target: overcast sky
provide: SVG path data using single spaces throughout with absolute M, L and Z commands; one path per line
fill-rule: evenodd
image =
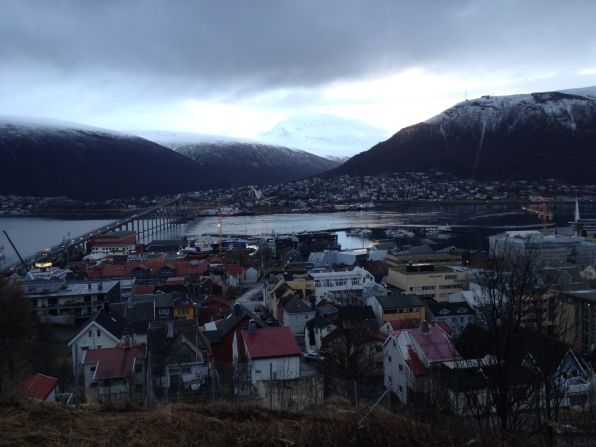
M 0 114 L 52 117 L 115 129 L 183 130 L 253 138 L 296 112 L 323 112 L 358 119 L 393 132 L 428 118 L 458 101 L 487 94 L 508 94 L 596 85 L 596 1 L 504 0 L 470 1 L 456 0 L 410 1 L 388 0 L 134 0 L 0 0 Z

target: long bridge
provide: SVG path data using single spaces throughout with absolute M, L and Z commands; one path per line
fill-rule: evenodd
M 70 240 L 64 240 L 60 243 L 50 248 L 23 259 L 23 262 L 18 262 L 3 268 L 2 273 L 7 274 L 24 269 L 23 263 L 29 267 L 42 256 L 46 259 L 56 263 L 74 258 L 88 252 L 88 245 L 91 238 L 115 231 L 135 231 L 137 235 L 137 240 L 142 240 L 151 235 L 156 234 L 174 226 L 184 224 L 195 218 L 195 213 L 187 206 L 175 206 L 186 199 L 182 194 L 174 198 L 151 207 L 140 210 L 135 210 L 131 215 L 78 236 Z

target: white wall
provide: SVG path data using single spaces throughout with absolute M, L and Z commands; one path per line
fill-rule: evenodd
M 71 347 L 73 366 L 73 372 L 76 373 L 76 366 L 75 361 L 77 350 L 78 352 L 78 360 L 79 364 L 82 364 L 86 349 L 113 348 L 121 341 L 116 339 L 95 322 L 93 320 L 86 330 L 82 331 L 72 344 Z M 91 332 L 91 336 L 89 336 L 89 332 Z
M 300 355 L 295 356 L 264 359 L 258 359 L 250 361 L 251 373 L 251 382 L 254 384 L 261 380 L 282 380 L 295 379 L 300 377 Z M 273 373 L 272 377 L 270 373 Z
M 284 310 L 283 315 L 283 327 L 289 327 L 294 335 L 303 335 L 306 323 L 316 315 L 314 311 L 306 313 L 290 314 Z

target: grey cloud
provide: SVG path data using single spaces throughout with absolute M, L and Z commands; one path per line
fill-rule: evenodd
M 315 88 L 337 80 L 348 80 L 379 75 L 414 66 L 429 68 L 436 71 L 486 71 L 509 68 L 523 72 L 535 68 L 572 67 L 583 61 L 596 61 L 596 29 L 593 25 L 596 3 L 589 1 L 496 1 L 300 0 L 101 0 L 7 0 L 0 4 L 0 89 L 0 107 L 26 93 L 27 85 L 52 92 L 80 92 L 90 104 L 104 95 L 113 97 L 105 105 L 131 99 L 153 101 L 199 97 L 241 98 L 245 95 L 276 88 Z M 83 93 L 86 88 L 94 89 L 95 93 Z

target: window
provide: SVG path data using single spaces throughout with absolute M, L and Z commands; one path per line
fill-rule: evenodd
M 88 337 L 92 337 L 92 331 L 90 331 L 92 330 L 88 331 Z
M 98 344 L 97 349 L 101 349 L 102 347 L 103 346 L 99 345 Z
M 96 370 L 96 367 L 94 366 L 90 368 L 90 371 L 93 372 Z
M 399 364 L 399 371 L 403 371 L 403 365 L 401 364 Z
M 80 348 L 84 351 L 86 351 L 90 348 L 87 346 L 83 346 Z
M 403 389 L 402 385 L 399 385 L 399 392 L 402 393 L 403 391 Z
M 189 373 L 191 372 L 191 368 L 189 367 L 183 367 L 181 369 L 183 374 L 184 373 Z
M 388 362 L 391 363 L 392 361 L 392 359 L 390 355 L 388 355 Z
M 100 330 L 97 330 L 96 333 L 97 337 L 100 337 L 101 335 L 101 334 Z
M 142 363 L 138 362 L 140 363 L 135 363 L 135 372 L 139 373 L 142 372 L 143 367 Z

